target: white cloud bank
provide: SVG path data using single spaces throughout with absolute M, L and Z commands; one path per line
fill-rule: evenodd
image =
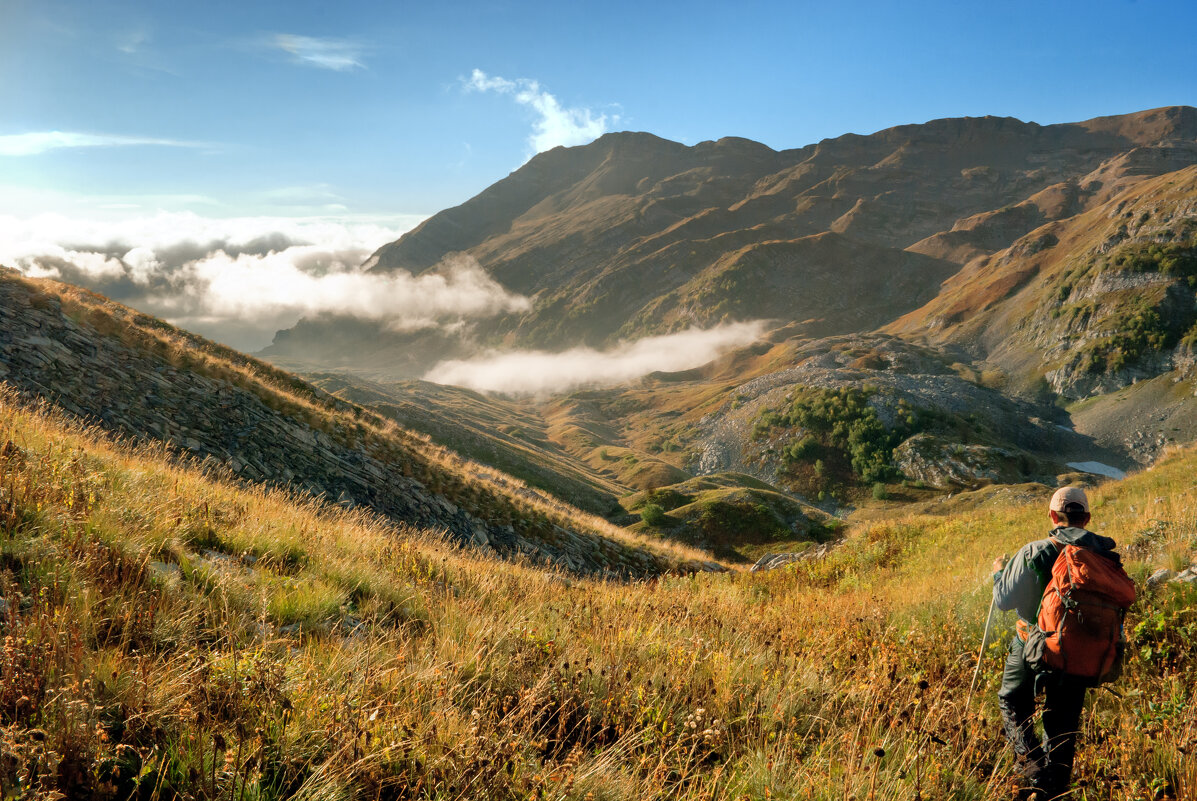
M 156 146 L 193 148 L 210 147 L 202 143 L 170 139 L 106 134 L 54 131 L 43 131 L 18 134 L 0 135 L 0 156 L 33 156 L 60 149 L 126 146 Z
M 689 369 L 706 364 L 729 350 L 750 344 L 760 338 L 765 329 L 763 322 L 745 322 L 721 325 L 707 330 L 693 328 L 679 333 L 652 337 L 626 343 L 605 351 L 580 347 L 557 353 L 537 351 L 494 352 L 471 359 L 445 361 L 434 367 L 424 378 L 437 383 L 456 385 L 476 390 L 517 395 L 546 395 L 584 387 L 612 386 L 628 382 L 657 371 L 672 372 Z
M 545 151 L 557 146 L 571 146 L 587 144 L 608 131 L 608 123 L 617 124 L 619 119 L 618 115 L 595 114 L 588 108 L 563 108 L 555 96 L 544 90 L 537 80 L 523 78 L 511 80 L 497 76 L 491 76 L 478 69 L 474 69 L 469 78 L 461 80 L 467 91 L 494 92 L 510 96 L 519 104 L 530 108 L 538 115 L 528 142 L 534 154 Z
M 467 257 L 455 258 L 418 277 L 406 272 L 375 273 L 362 271 L 361 264 L 378 247 L 397 238 L 404 230 L 349 218 L 262 218 L 212 219 L 189 213 L 162 213 L 117 223 L 96 223 L 47 214 L 27 220 L 0 215 L 0 263 L 32 277 L 50 277 L 74 283 L 242 350 L 255 351 L 268 344 L 277 330 L 294 325 L 302 316 L 341 315 L 380 322 L 394 330 L 460 326 L 463 322 L 529 308 L 530 300 L 507 291 Z
M 362 45 L 349 40 L 329 38 L 321 38 L 281 33 L 273 36 L 269 41 L 270 46 L 290 54 L 297 63 L 324 69 L 342 72 L 365 68 L 362 58 Z

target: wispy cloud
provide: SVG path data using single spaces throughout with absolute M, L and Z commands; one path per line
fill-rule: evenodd
M 425 376 L 426 380 L 484 391 L 518 395 L 545 395 L 585 387 L 619 385 L 658 371 L 672 372 L 694 368 L 711 361 L 728 350 L 750 344 L 760 337 L 766 326 L 761 322 L 744 322 L 722 325 L 706 330 L 695 328 L 673 334 L 645 338 L 603 351 L 582 347 L 556 353 L 537 351 L 494 352 L 471 359 L 446 361 L 437 365 Z
M 269 41 L 272 46 L 290 54 L 297 63 L 337 71 L 347 71 L 365 68 L 362 58 L 364 47 L 359 43 L 344 39 L 322 38 L 280 33 L 273 36 Z
M 118 40 L 116 46 L 117 50 L 128 55 L 135 55 L 149 39 L 149 35 L 146 31 L 139 29 L 135 29 L 125 32 Z
M 153 146 L 199 148 L 212 147 L 209 144 L 172 139 L 121 135 L 55 131 L 43 131 L 20 134 L 0 135 L 0 156 L 33 156 L 60 149 L 135 146 Z
M 328 210 L 341 210 L 345 208 L 343 202 L 345 198 L 334 190 L 330 185 L 323 183 L 318 184 L 287 186 L 262 191 L 259 196 L 267 203 L 275 206 L 321 208 Z
M 489 75 L 475 68 L 468 79 L 463 78 L 462 82 L 467 91 L 492 92 L 511 96 L 517 103 L 533 110 L 537 116 L 528 142 L 534 154 L 559 146 L 571 146 L 585 144 L 607 132 L 609 123 L 613 125 L 619 122 L 618 115 L 595 114 L 591 109 L 578 107 L 566 108 L 536 80 L 524 78 L 512 79 Z

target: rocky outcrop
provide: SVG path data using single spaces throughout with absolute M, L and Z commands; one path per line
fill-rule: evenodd
M 1027 475 L 1033 473 L 1036 466 L 1028 461 L 1028 456 L 1008 449 L 983 445 L 952 442 L 932 434 L 920 433 L 904 441 L 895 449 L 894 460 L 899 470 L 909 479 L 937 489 L 973 488 L 987 483 L 1014 483 L 1025 481 Z
M 1161 568 L 1155 571 L 1146 581 L 1147 589 L 1154 589 L 1169 583 L 1179 583 L 1192 584 L 1197 583 L 1197 567 L 1189 567 L 1179 573 L 1168 568 Z
M 797 562 L 821 559 L 825 558 L 840 543 L 825 543 L 818 545 L 812 545 L 801 551 L 782 553 L 769 553 L 764 555 L 750 568 L 750 572 L 760 572 L 778 569 Z
M 1045 410 L 1028 403 L 1005 397 L 999 392 L 964 379 L 947 365 L 944 357 L 891 336 L 863 335 L 816 340 L 800 344 L 792 357 L 793 366 L 765 374 L 735 387 L 728 397 L 734 399 L 700 420 L 694 470 L 701 475 L 724 470 L 740 471 L 769 482 L 778 482 L 783 465 L 779 453 L 783 442 L 754 438 L 754 426 L 765 410 L 786 408 L 793 391 L 805 387 L 828 389 L 867 389 L 875 393 L 868 399 L 884 426 L 892 428 L 905 403 L 908 408 L 932 410 L 938 414 L 963 418 L 973 415 L 1006 450 L 975 446 L 972 461 L 982 477 L 997 476 L 991 480 L 1028 480 L 1003 468 L 997 471 L 981 465 L 991 462 L 1022 464 L 1025 452 L 1045 457 L 1053 453 L 1087 453 L 1088 444 L 1075 434 L 1038 417 Z M 977 476 L 961 466 L 963 482 L 950 482 L 947 486 L 976 484 Z M 942 473 L 927 466 L 928 475 Z
M 362 506 L 395 521 L 441 531 L 455 543 L 584 574 L 619 576 L 651 575 L 671 567 L 661 556 L 585 531 L 571 530 L 538 514 L 524 513 L 506 497 L 440 470 L 412 447 L 370 432 L 357 422 L 353 405 L 327 397 L 328 408 L 308 416 L 324 419 L 323 426 L 280 406 L 279 397 L 265 386 L 185 365 L 186 353 L 174 360 L 122 337 L 112 318 L 65 309 L 49 284 L 24 280 L 0 271 L 0 379 L 26 398 L 41 398 L 118 436 L 169 442 L 184 455 L 222 465 L 246 481 L 289 487 L 346 506 Z M 450 497 L 433 484 L 456 488 L 458 498 Z M 92 323 L 102 321 L 103 333 Z

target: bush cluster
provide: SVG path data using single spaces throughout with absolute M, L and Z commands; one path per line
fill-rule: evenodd
M 1088 346 L 1085 357 L 1084 367 L 1089 373 L 1117 372 L 1137 363 L 1149 354 L 1169 349 L 1181 341 L 1189 342 L 1197 330 L 1197 326 L 1192 327 L 1186 335 L 1184 330 L 1193 323 L 1195 315 L 1191 313 L 1170 320 L 1165 318 L 1158 309 L 1141 301 L 1130 309 L 1114 316 L 1109 323 L 1112 334 Z
M 817 476 L 823 474 L 818 466 L 828 462 L 845 464 L 855 478 L 866 485 L 889 480 L 897 475 L 892 456 L 893 449 L 906 438 L 924 428 L 924 414 L 900 400 L 894 425 L 887 428 L 868 399 L 876 392 L 853 388 L 827 389 L 808 387 L 796 391 L 788 408 L 780 412 L 765 410 L 758 420 L 753 434 L 758 438 L 772 427 L 781 426 L 795 429 L 799 434 L 782 448 L 782 459 L 788 465 L 815 463 Z
M 1120 270 L 1139 273 L 1148 272 L 1159 272 L 1165 275 L 1188 278 L 1190 286 L 1197 288 L 1197 242 L 1188 241 L 1168 244 L 1146 243 L 1125 246 L 1109 257 L 1106 262 L 1107 266 Z
M 642 520 L 647 524 L 651 526 L 660 526 L 665 525 L 668 519 L 664 510 L 660 505 L 653 503 L 646 503 L 640 511 Z
M 1162 351 L 1181 343 L 1191 346 L 1197 343 L 1197 315 L 1190 313 L 1170 313 L 1141 299 L 1129 308 L 1111 317 L 1108 326 L 1112 334 L 1086 348 L 1082 367 L 1089 373 L 1118 372 L 1137 363 L 1150 353 Z M 1101 268 L 1137 273 L 1155 272 L 1172 277 L 1185 279 L 1189 289 L 1197 289 L 1197 241 L 1191 240 L 1171 243 L 1139 243 L 1126 245 L 1098 262 Z M 1061 287 L 1058 302 L 1064 302 L 1072 291 L 1071 283 Z M 1093 306 L 1076 306 L 1074 314 L 1095 311 Z

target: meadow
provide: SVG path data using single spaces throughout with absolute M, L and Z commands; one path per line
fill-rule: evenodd
M 767 573 L 671 574 L 635 582 L 599 581 L 489 558 L 450 546 L 434 531 L 409 529 L 303 497 L 245 484 L 218 469 L 192 464 L 163 447 L 119 442 L 43 407 L 30 407 L 0 393 L 0 781 L 3 798 L 284 799 L 984 799 L 1010 796 L 1012 759 L 999 730 L 994 694 L 1012 619 L 1001 616 L 974 695 L 969 690 L 989 602 L 989 563 L 1047 532 L 1046 489 L 1028 484 L 957 497 L 936 514 L 903 514 L 857 523 L 832 555 Z M 1197 586 L 1177 583 L 1144 592 L 1127 621 L 1129 661 L 1116 687 L 1090 692 L 1075 775 L 1078 799 L 1194 798 L 1197 787 Z M 1155 468 L 1091 491 L 1095 530 L 1116 538 L 1137 581 L 1159 567 L 1181 568 L 1197 559 L 1197 450 L 1174 450 Z

